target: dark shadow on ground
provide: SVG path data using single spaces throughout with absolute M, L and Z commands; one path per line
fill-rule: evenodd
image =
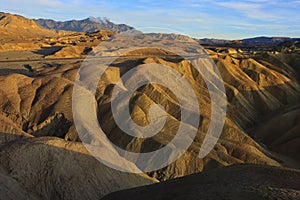
M 0 76 L 2 75 L 17 74 L 22 74 L 28 76 L 33 76 L 34 72 L 31 71 L 24 68 L 25 69 L 14 69 L 4 68 L 0 68 Z
M 52 47 L 44 47 L 38 50 L 32 51 L 33 53 L 45 56 L 48 56 L 53 54 L 59 51 L 64 47 L 62 46 L 54 46 Z
M 243 164 L 245 165 L 236 165 L 208 171 L 202 173 L 171 180 L 157 184 L 130 189 L 117 192 L 110 194 L 103 198 L 103 200 L 142 200 L 179 199 L 201 200 L 212 199 L 218 200 L 221 199 L 271 199 L 294 199 L 300 197 L 300 185 L 297 183 L 300 178 L 300 171 L 267 166 L 253 165 Z

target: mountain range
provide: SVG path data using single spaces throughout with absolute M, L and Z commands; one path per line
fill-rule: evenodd
M 134 30 L 134 27 L 124 24 L 116 24 L 112 22 L 107 18 L 93 17 L 89 17 L 85 19 L 79 20 L 57 21 L 50 19 L 27 19 L 22 16 L 18 15 L 9 14 L 9 13 L 0 12 L 0 27 L 10 27 L 18 29 L 18 33 L 21 33 L 25 35 L 25 38 L 31 37 L 37 35 L 37 36 L 46 35 L 53 36 L 55 31 L 61 31 L 84 32 L 95 32 L 101 30 L 107 30 L 118 33 L 127 31 Z M 253 37 L 255 38 L 250 38 L 238 40 L 226 40 L 222 39 L 208 38 L 198 39 L 201 45 L 228 45 L 237 44 L 246 46 L 261 45 L 278 45 L 282 43 L 291 43 L 300 42 L 300 38 L 280 37 Z M 2 30 L 2 35 L 6 31 L 9 36 L 10 33 L 6 30 Z M 45 28 L 52 31 L 48 31 L 43 29 L 39 29 L 39 27 Z
M 108 30 L 119 33 L 120 32 L 128 31 L 133 29 L 134 28 L 125 24 L 115 24 L 109 20 L 105 18 L 100 18 L 90 17 L 82 20 L 56 21 L 49 19 L 35 19 L 34 21 L 39 25 L 45 28 L 49 29 L 58 30 L 62 30 L 78 32 L 93 32 L 101 30 Z
M 235 45 L 233 44 L 240 45 L 248 46 L 265 45 L 279 45 L 283 43 L 289 42 L 292 43 L 296 42 L 300 42 L 300 38 L 280 37 L 267 37 L 261 36 L 263 37 L 257 37 L 244 39 L 238 40 L 231 40 L 211 39 L 205 38 L 199 40 L 201 44 L 206 45 Z

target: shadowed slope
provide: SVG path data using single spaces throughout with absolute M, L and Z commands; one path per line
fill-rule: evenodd
M 296 159 L 296 160 L 300 161 L 300 134 L 299 136 L 300 130 L 300 104 L 295 104 L 284 109 L 278 113 L 272 115 L 275 115 L 268 120 L 263 123 L 255 132 L 255 137 L 268 146 L 271 150 Z
M 150 178 L 145 175 L 130 174 L 117 171 L 107 167 L 102 164 L 89 154 L 81 143 L 67 142 L 58 138 L 45 137 L 41 138 L 28 139 L 2 145 L 0 149 L 0 164 L 4 171 L 11 179 L 1 179 L 11 192 L 17 186 L 24 188 L 17 193 L 7 194 L 4 189 L 0 191 L 1 198 L 4 194 L 13 199 L 20 193 L 25 191 L 29 194 L 35 196 L 39 199 L 99 199 L 108 193 L 122 189 L 139 186 L 156 182 L 156 180 Z
M 157 184 L 122 191 L 113 193 L 103 198 L 103 200 L 136 200 L 140 199 L 147 200 L 171 199 L 182 200 L 188 199 L 193 200 L 205 200 L 211 199 L 218 200 L 225 199 L 238 200 L 242 199 L 249 200 L 264 199 L 262 200 L 283 199 L 300 199 L 300 188 L 299 184 L 300 176 L 300 171 L 265 166 L 245 165 L 237 165 L 235 166 L 227 167 L 213 170 L 202 173 L 171 180 Z
M 165 180 L 221 166 L 243 163 L 250 163 L 274 165 L 281 165 L 276 161 L 276 156 L 268 152 L 249 136 L 245 130 L 252 127 L 268 112 L 280 109 L 282 105 L 297 101 L 298 84 L 290 73 L 285 74 L 266 67 L 252 59 L 244 59 L 240 61 L 228 56 L 218 58 L 217 62 L 225 82 L 229 104 L 228 113 L 223 132 L 217 144 L 210 154 L 204 159 L 197 158 L 198 153 L 210 121 L 210 99 L 206 86 L 201 77 L 188 62 L 175 59 L 149 57 L 145 58 L 118 60 L 109 67 L 99 83 L 96 97 L 99 109 L 100 123 L 107 136 L 117 145 L 129 151 L 138 152 L 146 152 L 155 150 L 167 144 L 174 136 L 178 127 L 180 115 L 178 102 L 170 90 L 154 84 L 150 84 L 140 88 L 133 94 L 130 109 L 133 120 L 142 125 L 149 123 L 148 115 L 149 105 L 160 103 L 166 108 L 168 115 L 168 122 L 159 134 L 147 140 L 133 138 L 122 132 L 116 125 L 113 119 L 110 107 L 111 91 L 114 85 L 125 72 L 139 64 L 150 63 L 158 63 L 170 66 L 184 75 L 191 83 L 197 94 L 201 111 L 201 122 L 196 139 L 188 151 L 179 159 L 167 167 L 149 174 L 161 180 Z M 76 131 L 74 126 L 71 105 L 73 82 L 80 63 L 72 65 L 59 65 L 55 67 L 48 67 L 37 71 L 30 77 L 18 74 L 14 74 L 0 77 L 0 90 L 3 96 L 1 106 L 2 112 L 19 127 L 19 134 L 26 132 L 35 136 L 56 136 L 72 140 L 78 140 Z M 255 79 L 260 71 L 266 71 L 262 75 L 261 82 Z M 269 106 L 264 108 L 264 104 Z M 4 131 L 9 133 L 14 131 Z M 4 139 L 8 141 L 13 139 Z

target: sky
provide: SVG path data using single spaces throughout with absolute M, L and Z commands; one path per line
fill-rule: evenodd
M 260 36 L 277 36 L 300 37 L 300 0 L 244 0 L 240 1 L 216 0 L 134 0 L 46 0 L 0 0 L 0 11 L 19 14 L 29 18 L 45 18 L 57 20 L 83 19 L 90 16 L 99 17 L 105 17 L 116 23 L 124 23 L 142 30 L 151 27 L 151 30 L 172 30 L 170 32 L 180 33 L 186 35 L 197 38 L 239 39 Z

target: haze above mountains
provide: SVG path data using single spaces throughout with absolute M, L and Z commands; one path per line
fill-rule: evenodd
M 100 199 L 107 195 L 106 199 L 160 199 L 164 198 L 191 199 L 258 199 L 273 199 L 277 197 L 284 199 L 300 199 L 299 177 L 300 173 L 299 141 L 300 123 L 300 47 L 297 39 L 285 38 L 255 38 L 241 41 L 207 40 L 200 40 L 173 34 L 149 34 L 117 41 L 116 32 L 133 29 L 126 25 L 117 25 L 105 20 L 91 18 L 83 20 L 60 22 L 45 20 L 32 20 L 16 15 L 1 13 L 0 20 L 0 195 L 5 199 Z M 86 149 L 79 138 L 74 122 L 72 110 L 72 95 L 76 74 L 89 53 L 99 56 L 116 56 L 119 48 L 133 44 L 175 44 L 181 48 L 191 52 L 199 52 L 192 48 L 184 48 L 191 42 L 205 43 L 204 47 L 223 77 L 228 103 L 228 110 L 222 134 L 212 151 L 203 159 L 197 156 L 211 120 L 210 95 L 207 86 L 199 72 L 187 61 L 179 57 L 170 56 L 169 52 L 159 49 L 146 48 L 137 50 L 114 61 L 104 73 L 103 78 L 99 81 L 95 98 L 99 123 L 110 140 L 119 147 L 132 152 L 149 152 L 163 147 L 173 138 L 180 123 L 180 105 L 178 99 L 168 88 L 152 83 L 139 88 L 132 95 L 130 102 L 130 115 L 135 122 L 141 125 L 149 124 L 149 106 L 155 104 L 160 104 L 166 109 L 167 121 L 160 133 L 148 139 L 135 138 L 126 134 L 117 126 L 111 110 L 112 90 L 124 73 L 140 65 L 153 63 L 166 65 L 179 72 L 192 86 L 198 99 L 201 112 L 195 111 L 195 115 L 201 116 L 200 127 L 190 127 L 199 131 L 190 147 L 178 160 L 163 168 L 149 173 L 135 174 L 124 173 L 107 167 L 95 159 Z M 91 137 L 89 145 L 97 145 L 97 141 Z M 111 45 L 103 42 L 108 40 L 116 42 Z M 129 167 L 138 168 L 133 161 Z M 143 187 L 138 187 L 154 183 L 158 184 Z M 134 187 L 139 188 L 115 192 Z M 85 73 L 94 73 L 93 69 Z

